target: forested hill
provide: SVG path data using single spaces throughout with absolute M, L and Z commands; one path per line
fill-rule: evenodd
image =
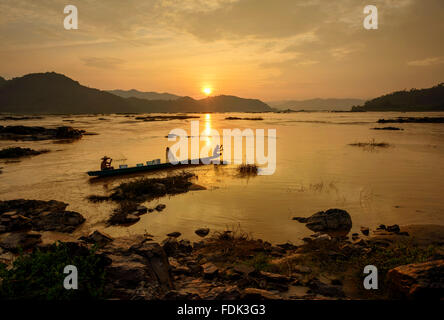
M 175 100 L 149 100 L 132 97 L 128 98 L 121 97 L 108 92 L 93 88 L 86 87 L 62 74 L 49 72 L 30 74 L 9 80 L 0 79 L 0 112 L 17 113 L 29 113 L 36 114 L 40 113 L 53 114 L 111 113 L 138 113 L 161 112 L 256 112 L 273 111 L 268 105 L 257 99 L 246 99 L 238 97 L 222 95 L 198 100 L 188 97 L 179 98 Z
M 441 83 L 431 88 L 421 89 L 412 89 L 408 91 L 397 91 L 365 102 L 364 106 L 357 106 L 352 108 L 352 111 L 444 111 L 444 83 Z

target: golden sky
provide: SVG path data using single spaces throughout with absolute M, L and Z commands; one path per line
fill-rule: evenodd
M 167 92 L 201 98 L 203 86 L 213 88 L 212 94 L 231 94 L 243 97 L 270 100 L 341 97 L 370 98 L 395 90 L 428 87 L 444 81 L 444 0 L 375 0 L 371 2 L 358 0 L 152 0 L 69 0 L 0 0 L 0 75 L 9 78 L 35 72 L 55 71 L 66 75 L 85 85 L 102 89 L 137 89 L 143 91 Z M 362 9 L 368 4 L 377 5 L 379 13 L 379 30 L 365 30 L 362 25 L 365 15 Z M 77 6 L 79 13 L 79 30 L 68 30 L 63 29 L 64 8 L 68 3 Z

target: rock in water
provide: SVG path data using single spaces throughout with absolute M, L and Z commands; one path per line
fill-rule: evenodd
M 181 233 L 179 232 L 171 232 L 173 233 L 168 233 L 167 235 L 168 237 L 177 238 L 181 236 Z
M 400 228 L 399 225 L 395 224 L 396 225 L 387 226 L 387 228 L 386 228 L 388 232 L 398 233 L 400 232 Z
M 166 207 L 166 205 L 164 204 L 158 204 L 155 208 L 155 210 L 159 212 L 163 211 Z
M 364 234 L 366 236 L 368 236 L 370 231 L 371 230 L 367 227 L 361 227 L 360 229 L 363 235 Z
M 444 295 L 444 260 L 437 260 L 428 262 L 400 266 L 390 270 L 387 274 L 388 287 L 391 295 L 395 298 L 420 299 L 436 300 L 443 299 Z
M 198 236 L 203 237 L 204 237 L 209 234 L 210 230 L 209 228 L 198 228 L 200 229 L 195 230 L 195 232 Z
M 339 209 L 329 209 L 326 211 L 321 211 L 312 215 L 306 219 L 298 219 L 299 222 L 304 221 L 301 223 L 306 223 L 306 227 L 313 231 L 318 232 L 335 233 L 333 232 L 348 233 L 352 226 L 352 221 L 350 216 L 347 211 Z

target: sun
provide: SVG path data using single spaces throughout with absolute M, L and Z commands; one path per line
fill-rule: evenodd
M 212 89 L 209 87 L 204 87 L 202 90 L 203 93 L 208 96 L 212 93 Z

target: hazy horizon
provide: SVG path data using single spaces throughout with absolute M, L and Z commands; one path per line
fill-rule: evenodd
M 379 30 L 364 30 L 363 25 L 365 1 L 340 0 L 335 2 L 282 0 L 261 2 L 251 0 L 165 1 L 75 1 L 79 14 L 79 30 L 64 30 L 63 25 L 65 3 L 55 0 L 41 2 L 19 0 L 0 3 L 0 12 L 4 18 L 0 23 L 0 61 L 1 77 L 10 78 L 30 73 L 53 71 L 65 74 L 84 85 L 104 90 L 114 89 L 165 92 L 199 99 L 205 96 L 202 92 L 203 88 L 212 88 L 212 95 L 224 94 L 267 101 L 288 100 L 303 100 L 315 98 L 353 98 L 365 100 L 398 90 L 431 87 L 443 81 L 444 67 L 444 45 L 440 37 L 444 32 L 444 2 L 439 0 L 379 0 L 372 3 L 377 6 L 379 14 Z

